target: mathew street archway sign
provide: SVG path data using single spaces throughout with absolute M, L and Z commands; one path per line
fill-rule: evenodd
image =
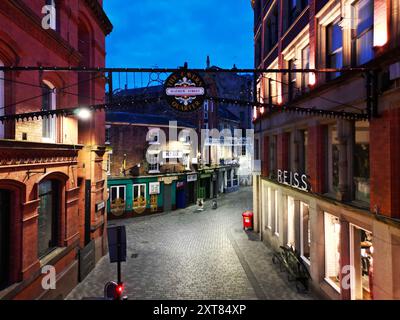
M 183 70 L 178 72 L 172 73 L 166 80 L 164 85 L 166 98 L 169 105 L 175 110 L 183 112 L 192 112 L 197 110 L 202 107 L 206 93 L 205 83 L 201 76 L 197 73 L 192 71 Z

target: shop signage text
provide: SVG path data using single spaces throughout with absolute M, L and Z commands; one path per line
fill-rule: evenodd
M 96 210 L 95 211 L 97 212 L 101 210 L 105 207 L 105 202 L 103 201 L 96 203 L 95 208 Z
M 165 90 L 166 100 L 173 109 L 183 112 L 190 112 L 195 111 L 202 107 L 206 92 L 204 80 L 196 72 L 183 70 L 172 74 L 165 80 Z
M 170 184 L 174 181 L 178 179 L 178 177 L 176 176 L 173 176 L 169 177 L 161 177 L 157 180 L 159 180 L 159 182 L 164 182 L 164 184 Z
M 310 185 L 308 181 L 307 175 L 289 171 L 283 170 L 278 169 L 277 174 L 278 172 L 277 178 L 278 182 L 282 184 L 288 185 L 301 190 L 305 191 L 309 191 L 310 189 Z

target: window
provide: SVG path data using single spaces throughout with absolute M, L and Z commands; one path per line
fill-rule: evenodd
M 287 212 L 288 216 L 287 225 L 287 246 L 295 248 L 295 243 L 295 205 L 294 198 L 289 196 L 287 198 Z
M 294 21 L 296 17 L 297 1 L 298 0 L 288 0 L 288 26 L 290 26 Z
M 238 186 L 238 178 L 237 171 L 235 168 L 233 171 L 233 186 Z
M 42 110 L 47 111 L 56 110 L 56 91 L 55 87 L 46 81 L 43 85 L 42 90 Z M 56 118 L 51 116 L 42 119 L 42 137 L 44 142 L 55 142 L 56 130 Z
M 110 150 L 107 154 L 107 158 L 106 169 L 107 175 L 111 175 L 111 159 L 112 153 Z
M 261 37 L 259 36 L 256 41 L 255 44 L 255 67 L 258 67 L 260 65 L 261 61 Z
M 328 152 L 327 158 L 328 162 L 328 192 L 334 193 L 337 192 L 339 184 L 339 150 L 338 143 L 337 129 L 336 125 L 329 125 L 328 128 Z
M 274 219 L 275 221 L 274 229 L 275 235 L 279 236 L 279 229 L 280 225 L 279 216 L 279 210 L 278 203 L 279 205 L 278 198 L 278 190 L 275 190 L 275 202 L 274 200 L 275 208 L 275 215 Z
M 354 26 L 352 30 L 352 43 L 353 61 L 356 65 L 360 65 L 365 63 L 372 59 L 374 54 L 373 51 L 373 0 L 361 0 L 352 5 L 352 18 L 354 22 Z
M 110 135 L 111 127 L 110 125 L 106 125 L 105 128 L 105 144 L 108 145 L 110 144 L 110 140 L 111 136 Z
M 133 186 L 133 207 L 136 208 L 142 208 L 146 207 L 146 184 L 136 184 L 134 185 Z
M 270 188 L 268 188 L 268 206 L 267 223 L 267 227 L 270 229 L 272 229 L 272 214 L 274 207 L 274 199 L 273 194 L 274 194 L 272 189 Z
M 357 200 L 363 201 L 369 203 L 370 197 L 370 171 L 369 148 L 369 122 L 357 121 L 355 124 L 355 134 L 354 155 L 353 170 L 354 174 L 353 179 L 355 192 L 354 197 Z
M 309 264 L 310 264 L 310 258 L 311 236 L 311 229 L 309 211 L 309 207 L 306 203 L 300 202 L 300 243 L 301 241 L 300 249 L 300 253 L 303 260 Z
M 3 71 L 0 71 L 0 116 L 4 116 L 5 112 L 4 113 L 5 102 L 4 79 L 5 75 Z M 3 139 L 4 137 L 4 123 L 0 122 L 0 139 Z M 0 59 L 0 67 L 3 67 L 4 65 L 2 61 Z
M 277 137 L 278 136 L 274 135 L 271 140 L 270 143 L 270 167 L 271 177 L 275 177 L 276 176 L 277 164 L 277 149 L 276 151 L 277 145 Z
M 58 181 L 54 180 L 48 180 L 39 184 L 39 195 L 38 224 L 38 257 L 40 258 L 46 255 L 56 247 L 58 243 L 58 215 L 60 208 L 60 186 Z
M 303 69 L 309 69 L 310 67 L 310 48 L 308 44 L 305 48 L 303 48 L 301 52 L 302 66 Z M 304 92 L 308 91 L 309 75 L 309 73 L 307 72 L 303 72 L 302 74 L 301 72 L 302 78 L 302 82 L 301 87 L 303 92 Z
M 148 155 L 149 159 L 148 166 L 148 172 L 151 173 L 159 173 L 159 154 L 152 154 Z
M 326 30 L 327 34 L 326 35 L 326 39 L 327 50 L 326 48 L 327 56 L 327 68 L 342 68 L 343 64 L 343 55 L 342 51 L 343 41 L 342 30 L 337 21 L 328 26 Z M 341 74 L 338 72 L 333 73 L 328 73 L 329 80 L 337 77 Z
M 259 160 L 260 159 L 259 154 L 260 156 L 259 151 L 259 140 L 257 139 L 255 139 L 255 153 L 254 151 L 255 160 Z
M 118 200 L 119 199 L 124 202 L 125 202 L 126 198 L 125 197 L 125 186 L 111 186 L 111 201 L 114 202 Z
M 304 174 L 307 174 L 307 166 L 308 160 L 307 156 L 308 142 L 308 130 L 301 130 L 300 132 L 300 136 L 301 138 L 299 148 L 300 148 L 299 153 L 299 157 L 300 161 L 299 166 L 300 172 Z
M 160 133 L 158 128 L 153 128 L 152 130 L 151 128 L 148 134 L 148 140 L 149 144 L 160 144 L 160 140 L 159 137 Z
M 324 215 L 325 242 L 325 280 L 331 285 L 340 293 L 340 224 L 339 219 L 335 216 L 325 212 Z
M 297 91 L 296 82 L 296 73 L 294 72 L 288 74 L 288 87 L 289 101 L 293 100 L 296 95 Z M 288 61 L 288 67 L 291 71 L 292 70 L 296 69 L 296 65 L 294 59 Z
M 209 104 L 208 100 L 205 100 L 204 103 L 204 120 L 209 120 L 208 119 L 209 105 Z M 208 121 L 204 121 L 206 122 Z

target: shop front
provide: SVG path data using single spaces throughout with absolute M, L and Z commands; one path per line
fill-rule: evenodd
M 379 299 L 395 294 L 387 291 L 387 284 L 399 278 L 398 271 L 393 266 L 399 266 L 398 260 L 394 261 L 392 265 L 388 266 L 386 252 L 400 253 L 398 242 L 399 236 L 397 228 L 391 228 L 388 224 L 372 215 L 368 211 L 348 205 L 310 193 L 307 188 L 299 188 L 268 179 L 262 178 L 260 182 L 260 209 L 256 214 L 261 235 L 264 242 L 275 250 L 279 250 L 280 246 L 292 247 L 296 251 L 305 267 L 309 269 L 312 278 L 310 282 L 311 288 L 323 297 L 332 299 L 361 300 Z M 377 233 L 384 234 L 388 229 L 392 232 L 391 237 L 373 237 Z
M 198 191 L 198 198 L 201 199 L 210 199 L 211 195 L 211 184 L 212 174 L 210 173 L 204 173 L 200 174 L 200 175 Z
M 162 183 L 163 195 L 163 211 L 166 212 L 177 209 L 176 208 L 176 182 L 179 178 L 176 176 L 162 176 L 158 178 L 158 182 Z

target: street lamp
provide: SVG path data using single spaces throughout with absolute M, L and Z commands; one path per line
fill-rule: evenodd
M 91 113 L 89 109 L 85 108 L 82 108 L 77 111 L 77 115 L 80 119 L 84 120 L 88 120 L 91 116 Z

